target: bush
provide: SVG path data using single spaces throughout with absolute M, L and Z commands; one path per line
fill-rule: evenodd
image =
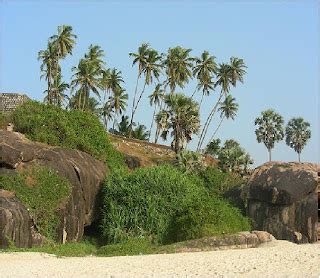
M 69 195 L 71 191 L 71 187 L 68 181 L 58 176 L 55 172 L 44 167 L 35 165 L 31 168 L 23 171 L 16 175 L 0 175 L 0 188 L 14 192 L 16 195 L 29 211 L 32 218 L 38 231 L 49 239 L 54 240 L 55 231 L 59 220 L 56 212 L 61 204 Z
M 114 149 L 103 126 L 95 115 L 89 112 L 85 112 L 78 110 L 67 111 L 57 107 L 49 105 L 45 105 L 35 101 L 29 101 L 18 107 L 13 113 L 13 120 L 16 131 L 23 133 L 30 139 L 52 145 L 81 150 L 101 160 L 106 161 L 110 168 L 118 168 L 124 166 L 124 160 L 121 154 Z
M 108 243 L 115 243 L 128 240 L 133 237 L 145 237 L 156 243 L 161 244 L 202 237 L 206 235 L 235 232 L 249 229 L 248 220 L 241 215 L 239 211 L 218 197 L 212 198 L 206 189 L 201 179 L 195 176 L 185 174 L 172 166 L 159 166 L 151 168 L 140 169 L 130 174 L 123 172 L 117 171 L 107 178 L 103 190 L 103 202 L 101 227 L 103 236 Z
M 212 167 L 208 167 L 200 171 L 200 176 L 203 180 L 206 187 L 209 191 L 212 194 L 216 194 L 221 195 L 233 188 L 242 186 L 244 182 L 243 178 L 242 178 L 238 175 L 234 173 L 224 172 L 217 168 Z

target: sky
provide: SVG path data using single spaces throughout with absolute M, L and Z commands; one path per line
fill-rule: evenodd
M 148 42 L 152 48 L 165 53 L 171 47 L 180 46 L 192 49 L 192 56 L 199 56 L 205 49 L 216 57 L 218 63 L 228 62 L 230 57 L 235 56 L 243 59 L 248 67 L 244 82 L 231 89 L 231 93 L 239 104 L 239 109 L 236 119 L 225 121 L 216 136 L 223 141 L 231 138 L 237 140 L 252 156 L 257 166 L 268 160 L 267 148 L 256 141 L 254 121 L 263 110 L 272 108 L 282 115 L 286 123 L 293 117 L 301 116 L 311 124 L 312 137 L 302 153 L 301 161 L 320 162 L 319 133 L 319 49 L 319 2 L 311 0 L 300 1 L 156 1 L 35 1 L 0 0 L 0 92 L 21 92 L 36 100 L 43 100 L 46 81 L 40 79 L 40 62 L 36 60 L 38 51 L 46 48 L 47 38 L 56 33 L 57 25 L 70 24 L 78 37 L 72 56 L 68 56 L 61 64 L 64 80 L 70 82 L 72 73 L 71 68 L 77 64 L 87 50 L 90 44 L 98 44 L 105 50 L 107 66 L 121 70 L 129 98 L 127 114 L 130 112 L 137 74 L 137 68 L 133 67 L 128 52 L 136 52 L 141 43 Z M 153 110 L 150 106 L 147 97 L 152 91 L 155 85 L 146 88 L 146 94 L 138 110 L 135 121 L 150 127 Z M 296 161 L 298 155 L 283 142 L 276 143 L 273 153 L 273 160 Z M 203 124 L 219 93 L 214 91 L 210 96 L 205 98 L 201 111 L 201 118 Z M 176 91 L 191 95 L 196 85 L 194 80 L 182 89 L 178 87 Z M 209 130 L 208 141 L 219 121 L 218 114 Z M 194 149 L 198 141 L 196 137 L 187 147 Z

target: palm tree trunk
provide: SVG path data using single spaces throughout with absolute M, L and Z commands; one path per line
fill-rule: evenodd
M 136 98 L 138 87 L 138 85 L 140 77 L 140 72 L 139 70 L 137 78 L 136 83 L 135 91 L 132 105 L 132 110 L 130 123 L 129 128 L 130 128 L 129 133 L 129 137 L 131 137 L 132 131 L 132 127 L 135 107 Z
M 204 92 L 203 92 L 200 103 L 199 104 L 199 109 L 200 111 L 200 107 L 201 107 L 204 96 Z
M 191 96 L 191 100 L 193 98 L 197 91 L 197 85 L 196 87 L 192 95 Z
M 270 163 L 272 159 L 271 154 L 271 149 L 270 148 L 268 149 L 269 155 L 269 161 Z
M 134 115 L 136 111 L 141 100 L 143 93 L 144 95 L 146 84 L 146 80 L 144 83 L 143 89 L 139 97 L 134 110 L 133 113 Z
M 214 132 L 209 142 L 212 142 L 214 138 L 222 123 L 224 119 L 224 116 L 223 116 L 220 121 L 219 125 L 218 126 Z
M 156 144 L 158 140 L 160 133 L 160 127 L 157 123 L 157 127 L 155 135 L 155 139 L 154 143 Z M 163 110 L 162 109 L 163 103 L 164 98 L 162 98 L 160 104 L 159 111 Z M 168 84 L 166 84 L 163 91 L 165 96 L 166 92 L 166 91 Z
M 218 106 L 223 95 L 222 92 L 221 92 L 218 100 L 208 116 L 207 120 L 206 121 L 201 133 L 200 136 L 197 148 L 197 151 L 200 151 L 202 145 L 205 138 L 210 124 Z
M 298 152 L 298 158 L 299 164 L 301 161 L 300 156 L 300 152 Z
M 155 103 L 155 108 L 153 113 L 152 120 L 149 132 L 149 135 L 148 142 L 150 142 L 152 128 L 153 126 L 155 115 L 157 106 Z

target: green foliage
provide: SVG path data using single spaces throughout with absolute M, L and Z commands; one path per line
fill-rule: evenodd
M 211 167 L 207 167 L 200 172 L 200 177 L 204 180 L 204 184 L 211 194 L 216 194 L 221 195 L 233 188 L 241 186 L 244 182 L 244 180 L 239 176 L 235 174 L 221 171 L 220 169 Z
M 8 114 L 0 113 L 0 129 L 2 128 L 6 128 L 9 122 L 10 123 L 11 121 L 11 114 Z
M 217 157 L 219 153 L 221 147 L 220 146 L 221 141 L 218 137 L 218 139 L 214 139 L 210 142 L 208 144 L 205 150 L 205 154 L 212 155 L 210 156 Z
M 54 106 L 41 104 L 35 101 L 29 101 L 17 108 L 13 113 L 13 120 L 16 131 L 23 133 L 30 139 L 52 145 L 81 150 L 101 160 L 106 161 L 110 168 L 118 168 L 123 166 L 124 164 L 122 155 L 114 149 L 106 133 L 104 128 L 97 117 L 91 113 L 77 110 L 67 111 Z
M 194 172 L 198 172 L 202 167 L 203 166 L 202 161 L 202 157 L 200 153 L 191 151 L 184 150 L 184 151 L 179 152 L 177 155 L 177 164 L 180 169 L 184 172 L 190 172 L 190 173 Z
M 60 177 L 53 171 L 41 166 L 34 166 L 31 168 L 23 171 L 16 175 L 0 175 L 0 188 L 14 192 L 16 195 L 27 208 L 39 232 L 49 239 L 54 240 L 55 230 L 58 224 L 58 218 L 56 214 L 60 204 L 68 197 L 71 191 L 71 188 L 67 180 Z
M 235 232 L 249 229 L 248 220 L 242 217 L 239 211 L 218 197 L 211 196 L 199 177 L 185 174 L 172 166 L 159 166 L 159 167 L 140 169 L 132 173 L 116 172 L 106 179 L 103 191 L 102 225 L 101 225 L 103 237 L 110 243 L 122 242 L 132 237 L 147 237 L 157 243 L 166 243 L 201 237 L 206 235 Z

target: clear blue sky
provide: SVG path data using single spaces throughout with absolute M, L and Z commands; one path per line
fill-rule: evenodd
M 217 136 L 223 139 L 235 138 L 252 155 L 257 165 L 267 161 L 267 150 L 263 145 L 256 142 L 254 131 L 254 119 L 265 109 L 272 108 L 281 113 L 286 121 L 295 116 L 301 116 L 312 124 L 312 138 L 302 154 L 302 160 L 316 162 L 320 161 L 319 141 L 319 1 L 247 1 L 243 2 L 219 1 L 57 1 L 0 1 L 0 92 L 24 92 L 34 99 L 42 100 L 46 82 L 39 79 L 40 73 L 37 57 L 38 50 L 45 49 L 48 37 L 55 33 L 58 25 L 65 24 L 72 25 L 78 37 L 73 56 L 67 58 L 62 64 L 64 79 L 69 82 L 71 77 L 71 67 L 76 65 L 90 44 L 99 44 L 105 50 L 107 66 L 117 68 L 122 71 L 131 103 L 137 73 L 136 68 L 132 68 L 128 53 L 135 51 L 142 42 L 148 42 L 160 52 L 166 52 L 169 47 L 180 46 L 193 49 L 192 55 L 200 55 L 203 50 L 207 50 L 216 57 L 218 62 L 227 62 L 232 55 L 245 59 L 248 68 L 244 83 L 231 90 L 240 106 L 236 121 L 225 121 Z M 297 159 L 295 152 L 282 142 L 277 144 L 273 152 L 273 160 L 293 161 Z M 149 127 L 152 111 L 145 97 L 135 120 Z M 216 93 L 205 100 L 201 118 L 204 120 L 216 98 Z M 194 89 L 195 82 L 191 82 L 183 91 L 190 96 Z M 214 122 L 211 128 L 211 134 L 218 122 Z M 148 95 L 153 87 L 149 87 L 147 91 Z M 189 146 L 194 147 L 195 142 Z

